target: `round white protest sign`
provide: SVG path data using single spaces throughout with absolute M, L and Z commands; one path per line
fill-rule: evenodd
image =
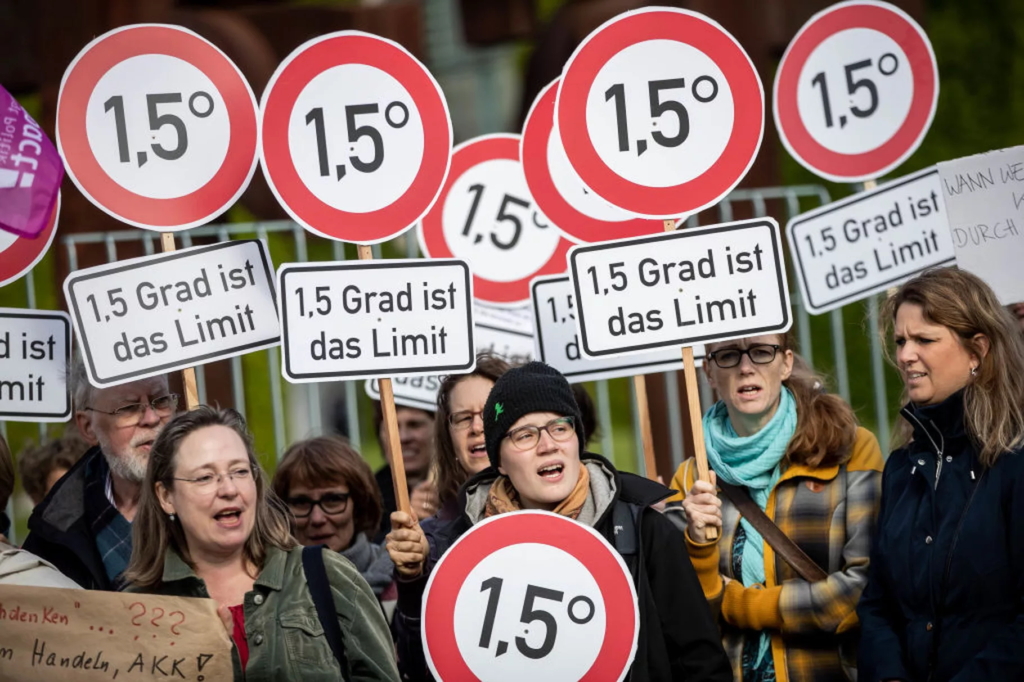
M 474 296 L 478 299 L 501 305 L 517 305 L 529 300 L 529 281 L 539 274 L 556 274 L 566 271 L 565 255 L 571 245 L 536 206 L 527 186 L 519 156 L 519 135 L 490 135 L 476 138 L 457 146 L 452 156 L 452 168 L 438 201 L 422 221 L 419 233 L 421 247 L 430 258 L 458 258 L 468 261 L 474 275 Z
M 639 617 L 635 587 L 621 556 L 594 529 L 558 515 L 545 512 L 519 512 L 496 516 L 475 525 L 448 550 L 433 570 L 424 596 L 422 637 L 429 666 L 438 680 L 480 680 L 484 682 L 516 682 L 527 680 L 610 682 L 624 679 L 635 655 L 639 630 Z
M 891 4 L 869 0 L 857 0 L 834 5 L 810 18 L 789 45 L 778 69 L 774 86 L 773 111 L 780 138 L 792 156 L 809 170 L 827 179 L 839 182 L 863 181 L 884 175 L 902 163 L 920 144 L 933 119 L 938 99 L 938 76 L 936 60 L 926 33 L 909 15 Z
M 224 53 L 200 36 L 181 27 L 165 25 L 135 25 L 112 30 L 88 44 L 65 71 L 59 96 L 56 122 L 57 144 L 72 180 L 94 204 L 117 219 L 139 227 L 162 231 L 177 231 L 206 223 L 232 205 L 246 188 L 256 168 L 256 100 L 241 72 Z
M 448 173 L 452 142 L 451 120 L 442 91 L 427 69 L 398 43 L 360 32 L 344 31 L 316 38 L 299 47 L 280 65 L 268 85 L 261 104 L 261 158 L 270 187 L 288 213 L 307 229 L 326 237 L 350 242 L 375 243 L 390 239 L 415 224 L 435 201 Z
M 22 237 L 6 231 L 0 230 L 0 288 L 15 281 L 27 273 L 41 260 L 48 250 L 56 234 L 61 201 L 61 195 L 58 193 L 51 217 L 45 229 L 34 238 Z
M 624 14 L 605 23 L 586 38 L 568 61 L 559 87 L 554 116 L 569 162 L 587 187 L 612 204 L 639 216 L 672 218 L 698 211 L 721 200 L 744 176 L 752 164 L 761 143 L 764 126 L 764 97 L 761 83 L 752 62 L 737 41 L 718 24 L 695 12 L 668 8 L 647 8 Z
M 533 103 L 525 121 L 521 143 L 521 154 L 524 172 L 528 187 L 538 206 L 569 239 L 581 243 L 585 243 L 652 234 L 663 230 L 662 221 L 639 218 L 610 204 L 585 186 L 569 162 L 554 122 L 554 112 L 558 79 L 544 88 Z

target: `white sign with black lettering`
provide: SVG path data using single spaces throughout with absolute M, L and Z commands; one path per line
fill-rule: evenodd
M 979 276 L 989 284 L 1004 305 L 1024 301 L 1024 280 L 1021 276 L 1021 268 L 1024 261 L 1024 237 L 1020 236 L 1024 220 L 1024 145 L 937 164 L 942 184 L 942 190 L 958 267 Z
M 98 387 L 111 386 L 275 346 L 280 342 L 272 264 L 265 243 L 259 240 L 244 240 L 192 248 L 118 262 L 74 272 L 65 280 L 64 289 L 91 384 Z
M 425 376 L 398 377 L 392 380 L 392 385 L 395 405 L 403 406 L 433 412 L 437 410 L 436 398 L 443 376 L 427 375 Z M 379 379 L 374 378 L 365 381 L 364 388 L 366 393 L 372 400 L 380 401 Z
M 576 321 L 576 312 L 572 281 L 567 275 L 533 279 L 531 290 L 535 320 L 535 346 L 537 359 L 557 369 L 571 382 L 584 382 L 684 369 L 680 350 L 675 348 L 611 358 L 595 359 L 586 357 L 581 353 Z
M 67 313 L 56 311 L 0 308 L 0 420 L 39 422 L 65 422 L 72 415 L 72 402 L 66 383 L 67 370 L 71 357 L 71 322 Z
M 475 301 L 475 312 L 476 349 L 478 353 L 488 353 L 499 356 L 514 365 L 523 364 L 535 359 L 532 314 L 529 306 L 517 308 L 502 308 Z
M 873 191 L 863 192 L 795 217 L 787 225 L 787 234 L 805 306 L 810 313 L 819 314 L 862 299 L 896 285 L 929 268 L 954 262 L 954 254 L 941 195 L 942 191 L 937 169 L 931 168 L 888 183 Z
M 661 235 L 577 246 L 570 250 L 570 270 L 574 284 L 582 352 L 593 358 L 787 331 L 791 324 L 790 303 L 778 224 L 771 217 L 751 220 L 682 230 Z
M 407 260 L 285 264 L 279 270 L 278 279 L 282 302 L 283 374 L 288 381 L 295 383 L 388 376 L 419 375 L 469 371 L 475 366 L 471 279 L 468 265 L 462 260 Z

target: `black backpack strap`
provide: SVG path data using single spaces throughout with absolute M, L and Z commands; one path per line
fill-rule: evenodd
M 642 509 L 639 505 L 620 500 L 616 500 L 613 507 L 612 516 L 615 548 L 623 558 L 635 581 L 637 569 L 639 564 L 639 522 Z
M 323 558 L 324 545 L 304 547 L 302 553 L 303 568 L 309 590 L 328 643 L 346 679 L 349 679 L 349 669 L 344 647 L 342 633 L 337 616 Z

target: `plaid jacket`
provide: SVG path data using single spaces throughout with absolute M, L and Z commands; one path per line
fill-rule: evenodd
M 769 629 L 772 633 L 772 650 L 777 682 L 845 682 L 854 673 L 843 665 L 856 660 L 851 646 L 857 638 L 856 606 L 866 582 L 871 540 L 879 504 L 883 460 L 877 440 L 870 432 L 859 426 L 851 459 L 843 466 L 812 468 L 799 465 L 788 465 L 769 497 L 765 514 L 830 575 L 826 580 L 809 584 L 764 542 L 766 585 L 747 588 L 737 581 L 725 587 L 721 576 L 735 578 L 732 571 L 732 550 L 740 515 L 728 499 L 722 497 L 723 529 L 717 541 L 699 545 L 687 539 L 688 550 L 712 609 L 719 617 L 725 646 L 737 680 L 742 680 L 742 653 L 745 630 Z M 679 469 L 671 482 L 678 495 L 670 499 L 666 514 L 685 524 L 681 501 L 696 477 L 696 468 L 689 459 Z

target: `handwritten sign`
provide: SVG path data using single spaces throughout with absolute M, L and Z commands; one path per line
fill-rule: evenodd
M 938 167 L 958 267 L 982 278 L 991 286 L 1003 304 L 1024 301 L 1024 278 L 1020 277 L 1021 265 L 1024 261 L 1024 239 L 1021 235 L 1024 215 L 1024 145 L 939 163 Z
M 127 260 L 74 272 L 65 280 L 64 289 L 91 383 L 98 387 L 111 386 L 278 345 L 279 333 L 272 267 L 265 244 L 258 240 L 243 240 L 185 249 L 170 253 Z
M 0 308 L 0 419 L 45 422 L 60 422 L 69 420 L 72 410 L 71 399 L 66 385 L 67 369 L 70 363 L 71 321 L 65 312 Z
M 534 346 L 531 306 L 504 309 L 477 301 L 474 306 L 475 312 L 475 326 L 476 348 L 478 353 L 489 353 L 500 357 L 513 365 L 524 364 L 534 359 Z
M 0 586 L 0 679 L 22 682 L 94 682 L 114 680 L 163 680 L 168 678 L 198 682 L 230 680 L 233 674 L 230 641 L 217 615 L 215 602 L 208 599 L 175 598 L 151 595 L 14 586 Z
M 598 357 L 786 331 L 791 324 L 790 304 L 778 225 L 771 217 L 683 230 L 656 236 L 634 238 L 572 248 L 569 257 L 583 354 Z
M 890 182 L 875 190 L 860 193 L 793 218 L 787 225 L 789 244 L 806 308 L 813 314 L 819 314 L 859 300 L 902 282 L 926 269 L 954 262 L 954 253 L 941 196 L 942 190 L 937 169 L 931 168 Z

